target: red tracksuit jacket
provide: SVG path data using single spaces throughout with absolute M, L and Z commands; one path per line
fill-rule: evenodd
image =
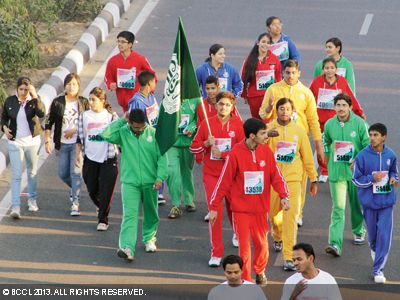
M 270 204 L 270 190 L 271 185 L 281 198 L 289 197 L 288 187 L 279 169 L 276 164 L 274 155 L 267 144 L 259 144 L 255 150 L 249 150 L 244 141 L 242 141 L 233 148 L 226 160 L 216 187 L 211 198 L 210 208 L 217 211 L 218 203 L 223 199 L 226 194 L 230 193 L 230 205 L 232 212 L 241 213 L 257 214 L 262 213 L 268 213 Z M 263 176 L 263 189 L 261 193 L 255 194 L 248 194 L 251 190 L 247 190 L 247 194 L 245 193 L 245 176 L 252 172 L 262 172 Z
M 195 136 L 189 149 L 195 155 L 202 153 L 204 153 L 203 168 L 203 174 L 211 175 L 215 177 L 219 177 L 225 161 L 225 159 L 228 155 L 230 151 L 224 152 L 222 154 L 222 160 L 211 160 L 211 147 L 204 147 L 204 142 L 208 139 L 209 133 L 208 128 L 205 120 L 203 120 Z M 223 125 L 217 115 L 209 118 L 212 136 L 215 138 L 231 138 L 231 149 L 236 144 L 240 142 L 245 138 L 244 133 L 242 120 L 237 116 L 233 115 L 227 123 Z
M 136 52 L 132 51 L 129 57 L 125 59 L 121 53 L 111 57 L 107 64 L 104 80 L 106 86 L 109 90 L 111 83 L 116 82 L 117 84 L 117 69 L 123 69 L 130 70 L 134 68 L 136 72 L 135 85 L 133 89 L 129 88 L 116 88 L 116 94 L 119 105 L 123 108 L 124 112 L 128 110 L 128 104 L 130 100 L 139 89 L 140 85 L 138 81 L 138 76 L 142 70 L 147 70 L 155 74 L 155 71 L 151 67 L 148 61 L 145 57 L 141 55 Z
M 211 104 L 208 100 L 208 98 L 205 98 L 203 101 L 206 112 L 208 118 L 210 118 L 217 115 L 217 111 L 215 107 L 215 105 Z M 202 122 L 205 118 L 202 106 L 201 107 L 201 103 L 198 107 L 197 112 L 197 127 L 199 127 Z M 240 118 L 241 119 L 240 113 L 239 112 L 235 106 L 232 112 L 232 115 L 234 115 Z

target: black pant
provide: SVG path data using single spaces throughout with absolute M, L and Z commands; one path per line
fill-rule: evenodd
M 102 163 L 95 162 L 89 159 L 85 155 L 83 166 L 82 173 L 85 184 L 86 184 L 89 195 L 94 204 L 99 208 L 98 217 L 98 222 L 108 224 L 108 218 L 114 189 L 118 174 L 117 160 L 116 158 L 110 159 Z

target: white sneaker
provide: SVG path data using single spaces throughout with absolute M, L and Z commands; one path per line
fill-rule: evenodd
M 31 198 L 29 199 L 28 200 L 28 211 L 35 212 L 37 212 L 39 209 L 37 203 L 37 201 L 35 199 Z
M 381 271 L 380 273 L 374 276 L 374 282 L 377 283 L 385 283 L 386 281 L 386 279 L 383 273 Z
M 206 222 L 209 222 L 209 213 L 207 213 L 207 214 L 204 218 L 205 223 Z
M 109 224 L 102 223 L 98 223 L 97 227 L 97 231 L 107 231 L 108 227 L 109 229 Z
M 155 242 L 153 241 L 151 241 L 145 244 L 145 251 L 149 253 L 151 253 L 156 252 L 157 248 Z
M 375 260 L 375 253 L 372 249 L 371 251 L 371 256 L 373 263 Z
M 232 239 L 232 245 L 236 248 L 238 248 L 239 245 L 238 242 L 236 235 L 237 234 L 233 234 Z
M 297 221 L 297 223 L 298 227 L 302 227 L 303 226 L 303 222 L 302 218 L 299 218 Z
M 219 257 L 211 257 L 208 264 L 211 267 L 219 267 L 221 263 L 221 259 L 223 258 Z
M 118 257 L 126 259 L 128 262 L 132 262 L 134 259 L 134 258 L 131 252 L 130 248 L 126 247 L 123 249 L 118 249 L 117 253 Z
M 15 206 L 17 207 L 12 208 L 10 213 L 10 217 L 14 218 L 15 219 L 20 219 L 21 217 L 20 212 L 20 208 L 19 206 Z
M 73 216 L 80 216 L 79 203 L 80 202 L 75 201 L 73 202 L 72 202 L 70 215 Z
M 328 175 L 320 175 L 318 179 L 319 182 L 322 183 L 326 183 L 328 179 Z

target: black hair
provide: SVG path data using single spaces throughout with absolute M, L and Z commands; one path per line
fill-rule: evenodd
M 331 43 L 335 45 L 335 47 L 340 47 L 339 54 L 340 55 L 342 51 L 342 43 L 340 39 L 336 37 L 334 37 L 329 39 L 325 42 L 325 46 L 327 43 Z
M 64 80 L 64 88 L 74 79 L 76 80 L 79 86 L 78 94 L 75 96 L 79 97 L 80 89 L 81 84 L 79 75 L 76 73 L 70 73 L 67 75 L 66 76 Z
M 244 73 L 243 82 L 245 86 L 251 82 L 254 77 L 256 68 L 257 68 L 258 62 L 258 58 L 259 54 L 258 51 L 259 47 L 258 44 L 262 38 L 267 37 L 268 37 L 271 43 L 272 39 L 272 38 L 270 34 L 266 32 L 259 35 L 256 42 L 250 52 L 246 60 Z
M 28 87 L 31 83 L 31 81 L 29 77 L 19 77 L 17 80 L 17 88 L 22 85 L 27 85 Z
M 236 105 L 236 99 L 234 95 L 232 95 L 234 94 L 228 91 L 224 91 L 226 92 L 219 92 L 216 97 L 216 103 L 218 103 L 222 98 L 226 98 L 230 100 L 232 105 Z
M 117 36 L 117 38 L 121 38 L 119 37 L 125 38 L 128 42 L 129 43 L 133 44 L 135 40 L 135 36 L 132 32 L 128 31 L 121 31 Z
M 129 123 L 133 123 L 134 122 L 140 124 L 142 124 L 146 122 L 146 120 L 145 113 L 140 109 L 132 109 L 129 114 Z
M 89 95 L 91 94 L 95 96 L 101 100 L 104 101 L 104 107 L 109 113 L 113 113 L 112 107 L 107 98 L 107 94 L 105 90 L 100 87 L 95 87 L 90 91 Z
M 298 243 L 293 246 L 293 251 L 298 250 L 303 250 L 305 253 L 307 257 L 312 256 L 313 256 L 315 262 L 315 253 L 313 248 L 311 244 L 305 243 Z
M 140 86 L 144 87 L 145 86 L 152 80 L 155 78 L 155 75 L 151 72 L 147 70 L 143 70 L 145 71 L 140 72 L 138 76 L 138 79 Z
M 322 64 L 322 68 L 324 68 L 327 63 L 330 62 L 334 64 L 337 69 L 337 63 L 335 59 L 331 57 L 327 57 L 323 60 Z
M 294 110 L 294 104 L 292 100 L 288 98 L 282 98 L 278 100 L 275 107 L 277 111 L 279 107 L 287 103 L 290 103 L 293 110 Z
M 206 84 L 213 84 L 213 83 L 218 86 L 219 85 L 219 81 L 218 78 L 212 75 L 211 75 L 207 77 L 205 83 Z
M 275 19 L 278 19 L 281 23 L 281 19 L 278 17 L 275 16 L 271 16 L 267 18 L 266 22 L 266 26 L 269 27 Z
M 291 59 L 287 59 L 289 60 L 286 60 L 284 64 L 283 69 L 284 71 L 286 68 L 290 68 L 294 67 L 298 70 L 300 70 L 299 64 L 297 60 Z
M 209 55 L 206 59 L 205 62 L 211 62 L 211 55 L 215 55 L 220 49 L 224 48 L 224 46 L 220 44 L 214 44 L 210 46 L 209 51 Z
M 258 119 L 255 118 L 251 118 L 245 121 L 243 126 L 245 134 L 245 138 L 249 138 L 251 133 L 256 135 L 260 130 L 263 130 L 267 127 L 265 123 Z
M 350 96 L 344 93 L 339 93 L 341 94 L 336 95 L 333 100 L 334 101 L 334 105 L 336 105 L 336 104 L 339 100 L 343 100 L 347 102 L 349 106 L 352 106 L 352 100 Z
M 224 270 L 226 269 L 226 265 L 229 264 L 239 264 L 240 269 L 242 270 L 243 266 L 243 261 L 241 257 L 237 255 L 229 255 L 224 258 L 223 258 L 222 262 L 222 266 Z
M 387 134 L 387 128 L 384 124 L 380 123 L 376 123 L 372 125 L 371 125 L 368 130 L 369 134 L 372 131 L 376 131 L 380 133 L 382 136 L 386 136 Z

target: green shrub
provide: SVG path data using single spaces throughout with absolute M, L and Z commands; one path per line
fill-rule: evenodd
M 61 8 L 62 8 L 60 17 L 64 20 L 69 21 L 88 21 L 94 19 L 98 15 L 102 8 L 102 3 L 98 0 L 60 0 L 58 2 Z

